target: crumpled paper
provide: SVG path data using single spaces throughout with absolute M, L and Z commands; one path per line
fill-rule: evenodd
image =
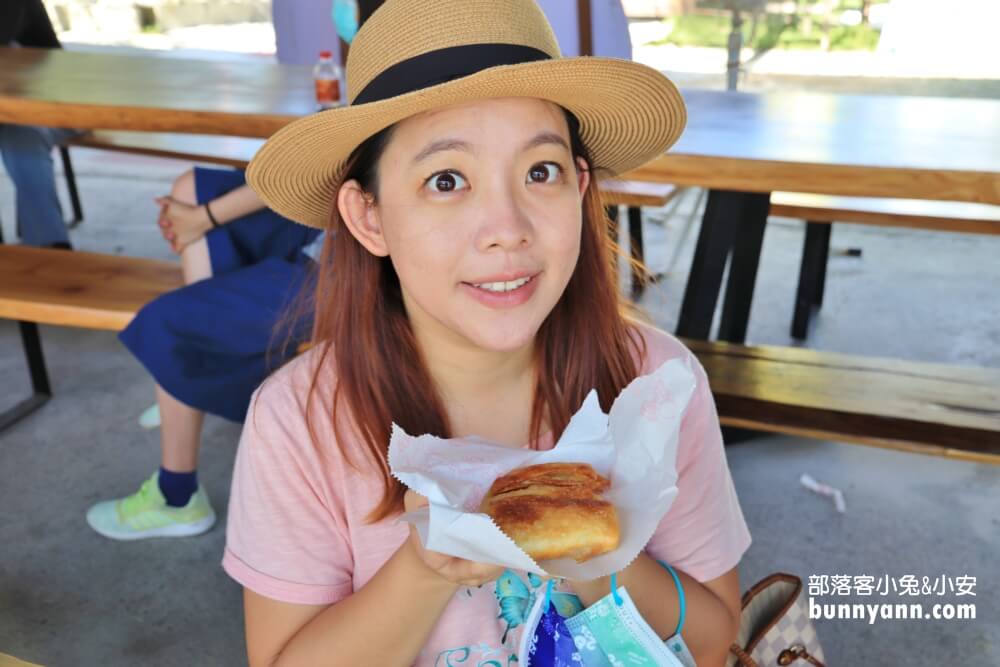
M 428 498 L 429 506 L 404 515 L 401 519 L 414 524 L 425 548 L 444 554 L 553 577 L 589 580 L 622 570 L 639 555 L 677 495 L 676 457 L 681 420 L 695 388 L 695 377 L 686 360 L 671 359 L 650 374 L 635 379 L 620 393 L 607 416 L 600 407 L 596 390 L 590 392 L 553 449 L 545 451 L 505 447 L 477 438 L 442 439 L 429 435 L 411 436 L 394 423 L 388 456 L 391 473 L 412 490 Z M 618 549 L 580 564 L 570 558 L 536 562 L 497 527 L 490 517 L 477 510 L 494 479 L 516 468 L 550 462 L 588 463 L 612 482 L 604 497 L 617 507 L 622 538 Z

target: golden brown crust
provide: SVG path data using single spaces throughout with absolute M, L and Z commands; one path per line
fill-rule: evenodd
M 495 496 L 533 485 L 542 485 L 560 487 L 593 493 L 603 493 L 610 485 L 607 479 L 598 474 L 589 464 L 571 463 L 549 463 L 530 466 L 513 470 L 495 480 L 487 495 Z
M 569 557 L 581 562 L 616 549 L 620 540 L 617 513 L 614 507 L 600 496 L 610 485 L 609 481 L 600 475 L 588 464 L 552 463 L 532 466 L 515 470 L 497 479 L 483 500 L 480 510 L 491 516 L 498 526 L 536 561 Z

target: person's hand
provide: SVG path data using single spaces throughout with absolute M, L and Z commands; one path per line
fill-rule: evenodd
M 170 197 L 159 197 L 154 200 L 160 207 L 158 222 L 163 237 L 170 244 L 173 251 L 179 254 L 189 245 L 204 236 L 213 227 L 204 206 L 187 204 L 176 200 Z
M 472 587 L 476 587 L 495 580 L 504 572 L 505 568 L 496 565 L 480 563 L 450 556 L 437 552 L 426 550 L 421 543 L 419 535 L 411 523 L 410 528 L 410 540 L 412 547 L 426 566 L 442 578 L 454 584 Z M 404 499 L 405 510 L 409 512 L 428 504 L 427 499 L 414 491 L 407 489 Z

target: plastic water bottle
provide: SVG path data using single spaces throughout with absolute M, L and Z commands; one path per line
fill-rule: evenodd
M 319 55 L 319 59 L 313 70 L 317 107 L 322 110 L 340 106 L 343 102 L 343 71 L 341 67 L 333 62 L 332 51 L 322 51 Z

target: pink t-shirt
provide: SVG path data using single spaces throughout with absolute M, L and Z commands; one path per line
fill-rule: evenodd
M 230 500 L 224 568 L 237 582 L 263 596 L 290 603 L 329 606 L 350 595 L 371 579 L 408 536 L 408 526 L 392 518 L 368 525 L 364 518 L 380 500 L 383 489 L 380 478 L 352 469 L 343 454 L 356 463 L 367 461 L 360 442 L 341 442 L 336 448 L 332 428 L 322 415 L 313 419 L 316 442 L 330 444 L 319 452 L 305 424 L 304 408 L 317 353 L 301 355 L 266 381 L 254 396 L 237 455 Z M 751 542 L 725 458 L 717 415 L 705 373 L 690 351 L 672 336 L 650 327 L 641 328 L 648 350 L 640 374 L 649 374 L 670 358 L 687 358 L 695 371 L 698 384 L 683 419 L 677 458 L 679 494 L 647 546 L 648 553 L 704 583 L 734 568 Z M 477 589 L 460 589 L 439 620 L 416 663 L 420 667 L 453 664 L 506 664 L 516 651 L 525 609 L 508 598 L 502 608 L 498 600 L 515 589 L 538 591 L 537 580 L 509 571 L 502 587 L 487 586 Z M 332 382 L 319 386 L 322 398 L 312 409 L 331 404 Z M 551 437 L 539 447 L 552 448 Z

